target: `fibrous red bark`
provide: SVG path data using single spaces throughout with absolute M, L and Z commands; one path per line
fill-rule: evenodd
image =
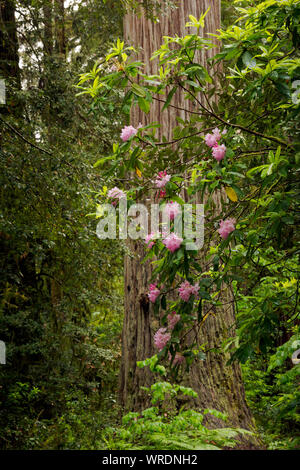
M 151 356 L 155 353 L 153 345 L 153 326 L 155 322 L 151 306 L 148 301 L 147 294 L 151 271 L 149 264 L 140 264 L 144 254 L 144 242 L 128 241 L 128 247 L 132 254 L 125 259 L 125 313 L 122 340 L 122 361 L 120 375 L 120 402 L 128 409 L 140 409 L 146 405 L 145 396 L 140 389 L 141 386 L 149 386 L 155 379 L 147 368 L 137 369 L 136 362 Z M 251 414 L 246 402 L 240 367 L 237 363 L 227 367 L 228 355 L 209 351 L 205 361 L 195 361 L 184 381 L 199 393 L 198 404 L 201 408 L 213 408 L 228 413 L 229 419 L 227 424 L 250 429 L 254 426 Z M 206 17 L 202 34 L 213 33 L 220 27 L 220 2 L 204 0 L 186 0 L 179 2 L 178 8 L 162 16 L 158 23 L 154 23 L 142 16 L 126 15 L 124 22 L 124 39 L 135 47 L 141 47 L 140 57 L 145 64 L 147 73 L 155 73 L 156 62 L 149 60 L 153 52 L 161 46 L 163 36 L 186 35 L 185 27 L 189 13 L 199 18 L 210 6 L 210 10 Z M 206 350 L 218 348 L 224 339 L 234 334 L 235 317 L 231 291 L 225 288 L 222 294 L 223 307 L 210 314 L 203 325 L 198 339 L 200 344 L 206 344 Z M 131 115 L 131 124 L 135 126 L 140 122 L 146 124 L 157 120 L 161 125 L 161 132 L 168 140 L 172 140 L 172 130 L 176 123 L 176 116 L 187 119 L 186 112 L 169 107 L 166 111 L 160 112 L 163 104 L 154 100 L 149 114 L 145 115 L 138 107 L 134 108 Z M 185 100 L 182 93 L 176 92 L 171 104 L 180 108 L 187 108 L 194 105 L 190 102 Z M 207 59 L 215 54 L 216 50 L 200 52 L 197 58 L 203 65 L 207 65 Z M 221 193 L 215 199 L 217 212 L 221 207 Z M 219 420 L 211 419 L 210 426 L 217 426 L 221 424 Z

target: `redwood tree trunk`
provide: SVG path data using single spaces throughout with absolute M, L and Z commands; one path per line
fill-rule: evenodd
M 144 255 L 143 242 L 127 241 L 132 255 L 125 258 L 125 314 L 122 338 L 122 361 L 120 375 L 120 402 L 126 409 L 139 409 L 148 404 L 139 386 L 148 386 L 155 380 L 147 368 L 142 369 L 136 368 L 136 362 L 151 356 L 155 353 L 153 346 L 153 337 L 155 320 L 147 298 L 147 294 L 150 278 L 150 266 L 140 262 Z M 201 408 L 213 408 L 228 413 L 229 417 L 228 424 L 249 429 L 253 427 L 251 414 L 246 403 L 240 368 L 238 364 L 226 366 L 227 354 L 208 353 L 206 360 L 195 362 L 186 378 L 186 383 L 199 393 L 198 403 Z M 185 35 L 185 24 L 188 20 L 188 15 L 191 14 L 198 18 L 210 6 L 211 8 L 205 19 L 204 37 L 207 32 L 214 33 L 220 26 L 220 0 L 211 1 L 205 0 L 181 0 L 178 8 L 161 17 L 160 22 L 155 24 L 143 16 L 139 18 L 133 15 L 126 15 L 124 22 L 124 39 L 136 47 L 142 47 L 141 58 L 145 63 L 148 73 L 155 73 L 156 64 L 149 59 L 153 51 L 160 47 L 163 36 Z M 225 306 L 209 316 L 203 325 L 199 340 L 200 344 L 206 343 L 206 349 L 218 348 L 226 337 L 233 335 L 235 319 L 231 292 L 226 288 L 221 296 Z M 184 111 L 178 111 L 170 107 L 162 113 L 161 110 L 163 103 L 153 101 L 149 115 L 145 115 L 136 107 L 131 114 L 131 123 L 135 126 L 140 122 L 144 124 L 158 120 L 162 126 L 160 131 L 169 140 L 178 115 L 184 119 L 188 118 Z M 184 99 L 183 94 L 177 93 L 171 104 L 186 108 L 194 105 Z M 205 66 L 208 57 L 215 55 L 216 49 L 199 53 L 198 60 Z M 221 194 L 216 197 L 217 209 L 221 207 Z M 211 426 L 220 426 L 218 420 L 212 419 Z

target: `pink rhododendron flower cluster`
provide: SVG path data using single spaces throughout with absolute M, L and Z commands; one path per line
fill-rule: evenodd
M 150 234 L 146 235 L 145 239 L 145 243 L 146 243 L 148 248 L 150 249 L 154 246 L 155 242 L 155 241 L 158 237 L 158 235 L 156 233 L 152 232 Z
M 155 183 L 156 187 L 160 189 L 165 187 L 168 182 L 170 181 L 171 177 L 171 175 L 168 175 L 166 171 L 166 170 L 159 172 L 157 177 L 154 183 Z
M 154 303 L 159 295 L 160 295 L 160 291 L 157 287 L 156 284 L 150 284 L 149 289 L 148 297 L 151 302 Z
M 219 146 L 218 142 L 221 138 L 221 134 L 225 135 L 227 132 L 225 128 L 220 134 L 220 130 L 216 127 L 212 132 L 212 134 L 206 134 L 205 137 L 205 141 L 206 145 L 212 148 L 212 154 L 214 158 L 218 161 L 220 161 L 224 158 L 226 151 L 226 147 L 224 144 L 220 145 Z
M 163 210 L 164 212 L 170 220 L 174 220 L 177 215 L 181 212 L 181 206 L 177 202 L 171 201 L 170 200 L 165 206 Z
M 173 253 L 178 249 L 179 249 L 183 241 L 183 239 L 179 237 L 174 233 L 173 232 L 167 236 L 162 242 L 166 247 L 167 249 Z
M 226 219 L 225 221 L 221 220 L 220 222 L 220 226 L 218 230 L 218 231 L 220 235 L 223 239 L 227 239 L 228 235 L 235 230 L 235 226 L 236 220 L 233 218 L 229 218 L 231 219 Z
M 212 147 L 216 144 L 217 144 L 217 142 L 215 136 L 212 134 L 206 134 L 205 138 L 205 142 L 207 146 Z
M 123 142 L 124 142 L 130 139 L 131 137 L 136 135 L 138 130 L 138 129 L 142 127 L 142 124 L 140 123 L 137 128 L 134 128 L 131 124 L 130 126 L 126 126 L 122 129 L 121 134 L 120 136 Z
M 170 333 L 166 333 L 166 328 L 161 328 L 155 333 L 154 338 L 154 343 L 158 350 L 161 351 L 166 345 L 170 339 L 171 338 L 171 334 Z
M 107 194 L 108 198 L 113 199 L 112 204 L 114 207 L 121 198 L 126 198 L 126 194 L 120 189 L 116 187 L 110 189 Z
M 173 330 L 175 326 L 181 318 L 180 314 L 177 314 L 176 311 L 174 311 L 168 315 L 167 318 L 168 322 L 168 326 L 169 330 Z
M 220 145 L 219 146 L 218 144 L 214 146 L 212 150 L 213 157 L 218 161 L 221 161 L 225 156 L 226 151 L 226 147 L 224 144 Z
M 130 125 L 131 126 L 126 126 L 122 129 L 121 134 L 120 136 L 123 142 L 127 141 L 128 140 L 137 133 L 137 129 Z
M 205 143 L 210 147 L 212 147 L 217 144 L 217 143 L 221 138 L 220 130 L 217 128 L 215 128 L 212 132 L 212 134 L 206 134 L 205 137 Z
M 197 282 L 194 286 L 192 285 L 186 280 L 180 286 L 178 290 L 179 294 L 180 297 L 186 302 L 188 301 L 191 295 L 193 295 L 196 297 L 197 297 L 199 289 L 199 285 Z

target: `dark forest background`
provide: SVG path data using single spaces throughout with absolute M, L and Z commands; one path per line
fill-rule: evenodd
M 119 99 L 102 109 L 86 95 L 76 97 L 79 75 L 92 69 L 95 63 L 102 60 L 113 41 L 122 35 L 124 4 L 114 1 L 90 0 L 83 2 L 24 0 L 0 0 L 0 76 L 6 83 L 6 103 L 0 105 L 0 180 L 1 202 L 0 224 L 1 274 L 0 338 L 7 344 L 7 365 L 0 365 L 0 449 L 99 449 L 112 448 L 112 426 L 118 428 L 123 411 L 117 400 L 123 314 L 123 259 L 125 248 L 121 241 L 101 241 L 96 237 L 95 195 L 104 184 L 100 172 L 93 167 L 94 163 L 109 152 L 113 140 L 118 139 L 122 125 L 122 108 Z M 237 359 L 243 363 L 243 374 L 247 398 L 266 446 L 279 449 L 294 448 L 299 444 L 298 381 L 287 373 L 292 369 L 287 350 L 277 369 L 268 369 L 270 357 L 292 337 L 295 327 L 288 329 L 283 311 L 275 318 L 262 321 L 256 312 L 259 327 L 255 334 L 261 334 L 261 348 L 254 349 L 251 335 L 244 340 L 244 348 Z M 281 266 L 276 269 L 272 266 L 263 273 L 270 283 L 251 292 L 255 296 L 267 296 Z M 296 280 L 287 285 L 286 303 L 297 304 L 298 284 Z M 228 26 L 232 13 L 230 2 L 223 2 L 223 25 Z M 251 301 L 246 296 L 238 301 L 247 309 Z M 297 258 L 288 261 L 291 271 L 297 266 Z M 110 435 L 104 430 L 110 426 Z

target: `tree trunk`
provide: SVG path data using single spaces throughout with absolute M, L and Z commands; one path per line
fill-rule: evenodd
M 66 53 L 66 47 L 65 24 L 65 17 L 64 0 L 54 0 L 55 22 L 56 49 L 56 52 L 60 54 L 64 57 L 65 57 Z
M 20 71 L 19 66 L 18 45 L 15 16 L 15 6 L 13 1 L 9 0 L 0 0 L 0 77 L 7 78 L 14 78 L 16 81 L 17 88 L 20 88 Z
M 15 3 L 11 0 L 0 0 L 0 79 L 4 79 L 5 95 L 5 104 L 0 105 L 0 115 L 8 115 L 21 116 L 23 107 L 17 92 L 21 89 L 21 84 L 18 49 L 18 41 L 15 14 Z M 2 141 L 2 132 L 0 132 L 0 145 Z M 2 82 L 0 86 L 4 86 Z
M 64 1 L 59 0 L 48 0 L 43 3 L 42 10 L 43 14 L 42 18 L 43 24 L 43 75 L 40 81 L 40 86 L 49 97 L 46 101 L 42 113 L 42 119 L 47 130 L 47 135 L 49 147 L 53 148 L 56 143 L 55 124 L 58 120 L 57 111 L 53 110 L 53 103 L 51 95 L 51 88 L 53 85 L 50 78 L 54 72 L 53 65 L 53 57 L 56 46 L 59 53 L 64 43 Z M 58 329 L 64 320 L 63 314 L 59 312 L 59 305 L 62 299 L 62 289 L 56 279 L 52 278 L 49 284 L 51 298 L 53 310 L 55 314 L 55 324 Z M 49 264 L 55 263 L 55 259 L 53 259 L 51 250 L 48 251 L 48 260 Z M 63 30 L 63 36 L 61 32 Z
M 122 359 L 120 375 L 120 402 L 126 409 L 140 409 L 148 404 L 139 386 L 148 386 L 155 380 L 148 368 L 138 369 L 135 362 L 151 356 L 155 353 L 153 346 L 153 337 L 155 320 L 147 296 L 151 271 L 149 264 L 139 264 L 144 255 L 143 242 L 127 241 L 132 255 L 125 258 L 125 313 L 122 340 Z M 228 358 L 225 354 L 208 353 L 205 361 L 196 361 L 187 376 L 185 382 L 199 393 L 198 404 L 201 408 L 213 408 L 229 414 L 229 421 L 225 424 L 251 429 L 253 425 L 251 414 L 246 403 L 240 368 L 238 364 L 226 366 Z M 153 51 L 160 47 L 164 35 L 174 36 L 176 33 L 180 36 L 185 34 L 185 24 L 188 20 L 188 15 L 191 14 L 198 18 L 210 6 L 211 8 L 205 19 L 204 37 L 206 33 L 214 33 L 220 26 L 220 2 L 204 0 L 185 0 L 180 2 L 178 8 L 169 12 L 160 18 L 160 22 L 155 24 L 143 16 L 139 18 L 133 15 L 126 15 L 124 22 L 124 39 L 136 47 L 142 47 L 141 59 L 146 63 L 147 73 L 155 73 L 156 64 L 149 60 Z M 225 338 L 234 334 L 235 319 L 231 292 L 227 288 L 222 295 L 224 307 L 208 317 L 203 326 L 199 340 L 200 344 L 206 343 L 206 349 L 218 348 Z M 162 126 L 160 132 L 170 141 L 173 128 L 176 124 L 176 115 L 186 120 L 188 117 L 184 111 L 177 111 L 170 107 L 161 113 L 162 103 L 153 101 L 149 115 L 145 115 L 138 107 L 134 108 L 131 117 L 131 124 L 135 127 L 138 123 L 147 124 L 153 121 L 159 121 Z M 185 99 L 182 93 L 176 92 L 172 102 L 175 106 L 187 108 L 194 105 Z M 207 59 L 215 54 L 216 49 L 199 53 L 198 59 L 203 65 L 207 64 Z M 209 424 L 213 427 L 223 425 L 217 419 L 212 419 Z M 221 207 L 221 193 L 216 199 L 217 209 Z
M 51 0 L 43 3 L 43 21 L 44 27 L 43 36 L 44 56 L 49 57 L 52 55 L 53 49 L 53 41 L 52 20 L 52 9 L 53 9 Z

